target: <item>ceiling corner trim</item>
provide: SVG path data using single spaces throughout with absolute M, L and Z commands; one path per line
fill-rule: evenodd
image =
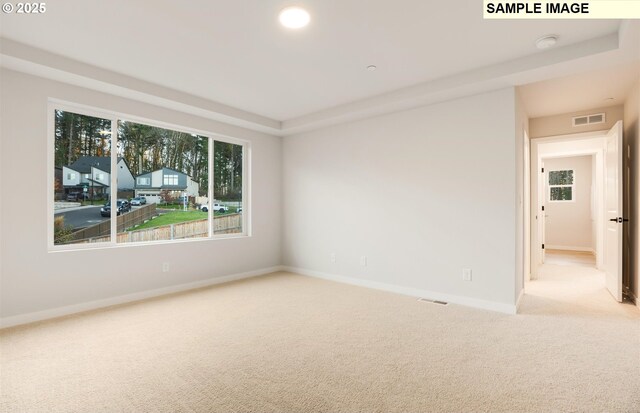
M 160 106 L 178 110 L 252 130 L 276 135 L 280 134 L 283 122 L 200 97 L 87 64 L 61 56 L 5 38 L 0 38 L 0 65 L 8 69 L 15 70 L 92 89 L 96 88 L 102 92 L 139 100 Z

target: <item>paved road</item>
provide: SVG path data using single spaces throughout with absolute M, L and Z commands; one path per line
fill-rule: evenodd
M 65 225 L 73 227 L 75 229 L 83 228 L 89 226 L 94 225 L 110 218 L 100 216 L 100 210 L 101 206 L 88 206 L 71 211 L 56 213 L 55 216 L 65 216 Z
M 94 225 L 110 218 L 108 217 L 102 217 L 100 213 L 100 208 L 103 206 L 88 206 L 86 207 L 82 207 L 68 211 L 56 213 L 55 216 L 59 216 L 61 215 L 65 217 L 65 226 L 69 226 L 73 229 L 78 229 Z M 132 211 L 140 207 L 132 206 Z

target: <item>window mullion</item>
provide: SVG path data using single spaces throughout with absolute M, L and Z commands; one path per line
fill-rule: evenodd
M 111 118 L 111 165 L 110 200 L 111 210 L 110 225 L 111 243 L 115 245 L 117 242 L 117 176 L 117 161 L 118 155 L 117 151 L 118 143 L 118 120 L 115 118 Z
M 214 167 L 214 139 L 209 137 L 208 140 L 208 157 L 209 155 L 208 164 L 208 217 L 209 233 L 209 237 L 214 237 L 214 212 L 213 208 L 214 204 L 214 178 L 215 174 L 213 169 Z
M 250 232 L 250 226 L 249 221 L 251 208 L 250 187 L 249 189 L 250 181 L 248 177 L 250 173 L 250 164 L 248 144 L 243 144 L 242 147 L 243 154 L 242 165 L 242 198 L 241 196 L 243 210 L 242 217 L 241 215 L 243 233 L 248 236 Z

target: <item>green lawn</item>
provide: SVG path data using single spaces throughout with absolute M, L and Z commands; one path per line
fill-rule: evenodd
M 164 226 L 184 222 L 198 220 L 207 219 L 208 215 L 207 213 L 199 211 L 176 211 L 163 214 L 136 227 L 128 229 L 129 231 L 134 230 L 138 230 Z

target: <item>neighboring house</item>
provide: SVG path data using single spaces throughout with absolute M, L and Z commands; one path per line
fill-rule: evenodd
M 199 184 L 191 179 L 187 174 L 168 168 L 162 168 L 155 171 L 142 174 L 137 176 L 135 182 L 135 196 L 145 196 L 148 203 L 159 203 L 163 201 L 162 197 L 165 193 L 173 198 L 177 198 L 184 195 L 195 197 L 199 196 Z
M 87 187 L 87 191 L 93 191 L 93 195 L 108 194 L 111 180 L 111 164 L 110 157 L 82 156 L 72 164 L 68 166 L 63 166 L 62 171 L 62 182 L 66 193 L 73 192 L 82 192 L 84 187 Z M 135 180 L 124 158 L 118 158 L 117 162 L 118 172 L 118 190 L 132 190 L 135 186 Z

